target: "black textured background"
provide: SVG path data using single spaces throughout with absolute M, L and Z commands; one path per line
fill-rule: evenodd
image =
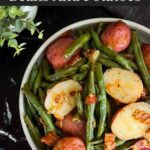
M 121 6 L 115 7 L 110 7 L 112 6 L 106 8 L 102 7 L 52 7 L 40 6 L 35 21 L 42 21 L 41 29 L 45 29 L 44 36 L 44 40 L 38 40 L 35 36 L 31 37 L 29 31 L 23 31 L 17 39 L 21 42 L 27 42 L 26 50 L 23 51 L 20 56 L 18 56 L 15 58 L 12 57 L 13 53 L 13 49 L 7 48 L 0 48 L 0 150 L 11 150 L 9 149 L 18 150 L 16 149 L 26 150 L 30 149 L 26 140 L 24 136 L 20 122 L 19 113 L 18 102 L 19 90 L 21 81 L 26 68 L 30 60 L 34 54 L 41 45 L 47 38 L 60 29 L 68 25 L 78 21 L 90 18 L 99 17 L 119 17 L 127 19 L 138 22 L 150 28 L 150 12 L 149 14 L 150 7 L 139 7 L 137 6 L 133 7 L 127 6 L 119 7 Z M 17 142 L 10 140 L 5 136 L 1 135 L 2 130 L 3 130 L 14 136 L 17 140 Z M 6 105 L 8 103 L 12 116 L 11 122 L 8 122 L 7 116 Z

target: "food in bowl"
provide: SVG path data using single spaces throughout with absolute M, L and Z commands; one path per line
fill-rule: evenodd
M 147 56 L 143 49 L 144 42 L 143 44 L 140 40 L 136 32 L 131 29 L 125 22 L 119 20 L 114 23 L 100 23 L 87 27 L 69 31 L 66 32 L 52 43 L 45 49 L 45 53 L 39 64 L 35 64 L 31 71 L 28 81 L 22 88 L 22 90 L 26 98 L 25 100 L 26 106 L 26 114 L 24 118 L 30 134 L 36 144 L 38 149 L 45 149 L 47 148 L 57 150 L 95 150 L 100 149 L 111 150 L 115 149 L 120 150 L 127 148 L 128 149 L 150 149 L 149 141 L 150 117 L 150 106 L 149 102 L 150 84 L 150 76 L 148 70 Z

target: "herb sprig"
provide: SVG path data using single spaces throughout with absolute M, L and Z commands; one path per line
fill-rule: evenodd
M 0 6 L 0 47 L 3 47 L 5 43 L 7 46 L 15 49 L 14 56 L 19 55 L 21 51 L 25 49 L 25 47 L 26 43 L 18 43 L 17 38 L 18 37 L 20 32 L 21 32 L 25 29 L 29 30 L 32 36 L 33 35 L 34 35 L 36 31 L 38 34 L 38 38 L 41 39 L 43 38 L 43 34 L 44 30 L 40 31 L 38 30 L 38 26 L 40 26 L 42 22 L 39 22 L 35 23 L 31 18 L 27 18 L 28 12 L 24 12 L 20 7 L 16 6 Z M 13 32 L 12 30 L 13 28 Z

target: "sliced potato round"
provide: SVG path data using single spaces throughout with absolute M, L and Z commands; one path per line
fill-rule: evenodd
M 68 81 L 64 81 L 57 84 L 50 90 L 48 90 L 47 95 L 45 101 L 45 107 L 48 111 L 50 113 L 54 115 L 58 120 L 62 120 L 64 117 L 66 115 L 72 111 L 76 105 L 75 99 L 74 94 L 75 96 L 75 92 L 80 91 L 82 90 L 82 86 L 76 81 L 72 80 L 66 80 Z
M 145 118 L 144 114 L 150 114 L 150 105 L 144 102 L 137 102 L 135 103 L 129 104 L 116 113 L 112 121 L 111 128 L 112 131 L 119 139 L 124 140 L 136 139 L 144 136 L 147 130 L 150 126 L 150 124 L 145 123 Z M 141 115 L 139 119 L 138 120 L 139 115 Z M 143 116 L 143 122 L 141 119 Z M 139 112 L 141 113 L 136 113 Z
M 137 74 L 123 69 L 116 68 L 112 68 L 107 70 L 106 71 L 104 74 L 104 78 L 105 82 L 106 92 L 118 102 L 126 104 L 131 103 L 137 101 L 140 97 L 142 93 L 143 89 L 143 84 L 141 80 Z

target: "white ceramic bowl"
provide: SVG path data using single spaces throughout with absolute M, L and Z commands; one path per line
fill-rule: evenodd
M 70 25 L 60 30 L 54 34 L 45 42 L 43 44 L 37 51 L 33 57 L 28 65 L 28 66 L 25 72 L 21 85 L 21 87 L 27 82 L 30 72 L 35 63 L 40 60 L 41 56 L 42 57 L 45 50 L 47 46 L 60 36 L 60 35 L 66 31 L 71 29 L 75 29 L 90 25 L 100 22 L 113 22 L 118 20 L 122 20 L 123 19 L 115 18 L 96 18 L 94 19 L 90 19 L 78 22 Z M 20 89 L 19 104 L 20 117 L 23 130 L 29 144 L 33 150 L 37 150 L 38 149 L 32 139 L 29 133 L 26 125 L 24 121 L 25 110 L 24 99 L 22 91 Z M 136 30 L 137 30 L 139 35 L 143 42 L 150 43 L 150 29 L 147 28 L 139 24 L 135 23 L 131 21 L 123 20 L 125 22 L 132 28 Z

